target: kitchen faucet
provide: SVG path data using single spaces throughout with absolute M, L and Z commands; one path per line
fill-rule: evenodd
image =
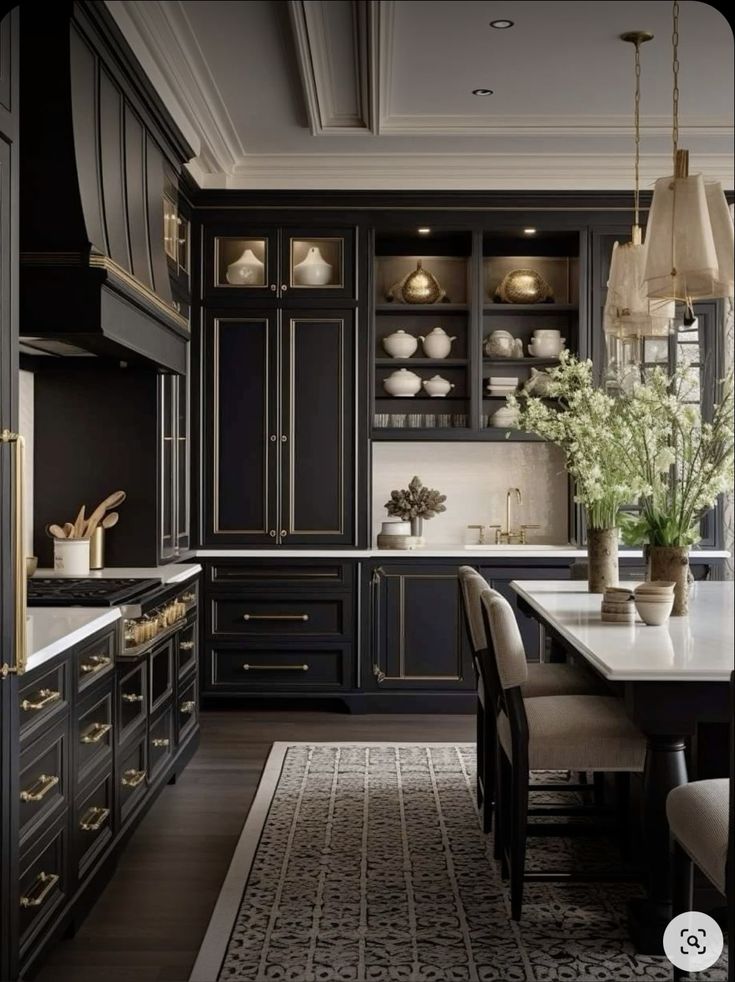
M 511 521 L 511 504 L 513 497 L 517 497 L 518 505 L 522 504 L 522 495 L 519 487 L 508 488 L 506 495 L 506 527 L 503 531 L 500 525 L 491 525 L 487 526 L 473 525 L 467 527 L 480 529 L 480 544 L 487 544 L 486 530 L 495 529 L 495 544 L 499 545 L 503 543 L 511 544 L 516 543 L 523 545 L 527 544 L 526 530 L 541 528 L 536 524 L 521 524 L 518 529 L 513 529 Z

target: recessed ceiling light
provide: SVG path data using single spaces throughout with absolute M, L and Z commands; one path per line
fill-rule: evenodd
M 472 90 L 472 94 L 476 96 L 489 96 L 493 94 L 493 90 L 486 88 L 479 88 Z
M 524 228 L 523 231 L 525 235 L 530 235 L 528 236 L 535 235 L 537 231 L 537 229 L 536 228 L 532 228 L 528 227 L 530 228 Z
M 497 19 L 489 22 L 492 28 L 502 30 L 510 28 L 515 25 L 512 20 L 504 19 Z
M 417 230 L 418 234 L 422 235 L 426 235 L 430 234 L 431 230 L 429 227 L 419 227 Z

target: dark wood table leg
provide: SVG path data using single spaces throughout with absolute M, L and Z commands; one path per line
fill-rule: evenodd
M 640 954 L 663 955 L 662 937 L 665 928 L 671 918 L 671 866 L 669 830 L 666 815 L 666 799 L 670 790 L 688 781 L 685 754 L 685 742 L 682 737 L 674 736 L 651 735 L 648 739 L 648 750 L 644 779 L 643 802 L 644 816 L 645 860 L 648 870 L 647 895 L 645 899 L 629 902 L 629 927 L 632 940 Z

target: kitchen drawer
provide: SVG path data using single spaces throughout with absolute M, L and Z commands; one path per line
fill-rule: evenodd
M 196 667 L 198 657 L 198 621 L 193 619 L 177 633 L 175 643 L 177 679 L 181 679 Z
M 116 635 L 114 628 L 104 633 L 96 635 L 91 641 L 86 641 L 75 649 L 74 656 L 75 674 L 77 690 L 80 694 L 114 671 L 114 659 Z
M 322 689 L 343 688 L 349 685 L 349 664 L 350 644 L 333 646 L 311 647 L 301 646 L 277 649 L 257 647 L 230 649 L 216 646 L 212 647 L 211 684 L 216 689 L 274 691 L 317 688 Z
M 119 823 L 122 826 L 130 814 L 145 795 L 147 788 L 147 734 L 143 733 L 133 744 L 127 752 L 120 756 L 119 764 L 116 770 L 116 778 L 118 787 Z
M 234 560 L 219 560 L 208 565 L 207 583 L 212 587 L 221 588 L 238 585 L 270 589 L 275 585 L 322 590 L 326 588 L 345 591 L 353 588 L 354 564 L 327 560 L 322 562 L 266 560 L 245 563 Z
M 211 636 L 220 637 L 228 636 L 258 638 L 273 636 L 290 636 L 298 638 L 306 638 L 311 636 L 328 637 L 338 641 L 352 628 L 351 613 L 351 597 L 347 595 L 340 596 L 298 597 L 250 596 L 236 599 L 227 597 L 211 599 L 209 608 Z
M 150 700 L 149 712 L 152 714 L 168 700 L 170 699 L 173 693 L 173 656 L 174 642 L 173 638 L 169 638 L 166 642 L 153 650 L 150 655 L 150 683 L 149 688 Z
M 112 771 L 108 770 L 102 777 L 93 782 L 92 787 L 78 797 L 74 810 L 73 833 L 73 850 L 76 875 L 81 881 L 98 855 L 102 852 L 113 836 L 114 792 Z
M 19 791 L 19 834 L 21 842 L 41 824 L 69 803 L 69 761 L 68 724 L 66 721 L 26 747 L 20 756 Z
M 18 886 L 20 955 L 23 960 L 40 933 L 57 912 L 66 904 L 70 893 L 68 866 L 68 824 L 65 818 L 59 821 L 20 856 Z
M 176 714 L 177 744 L 181 744 L 196 727 L 198 716 L 198 703 L 197 680 L 195 676 L 190 682 L 179 688 L 179 693 L 177 697 Z
M 147 715 L 147 668 L 148 664 L 147 659 L 141 662 L 134 668 L 121 676 L 118 685 L 118 713 L 117 740 L 121 745 Z
M 67 712 L 69 707 L 68 673 L 69 667 L 69 659 L 64 659 L 54 667 L 41 673 L 33 673 L 33 681 L 23 680 L 23 684 L 19 686 L 19 711 L 20 737 L 22 744 L 37 735 L 40 731 L 53 724 Z
M 98 698 L 93 697 L 85 702 L 78 710 L 76 745 L 76 768 L 77 784 L 81 784 L 95 768 L 102 765 L 105 760 L 111 759 L 113 743 L 113 695 L 111 691 Z
M 159 773 L 167 766 L 173 755 L 174 744 L 173 721 L 173 708 L 168 708 L 156 721 L 151 723 L 149 728 L 148 761 L 149 778 L 150 782 L 155 781 Z

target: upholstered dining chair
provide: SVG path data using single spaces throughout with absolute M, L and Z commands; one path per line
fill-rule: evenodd
M 477 761 L 477 802 L 481 812 L 484 832 L 491 832 L 493 805 L 495 794 L 495 762 L 497 753 L 496 716 L 499 708 L 500 688 L 494 656 L 490 650 L 482 612 L 481 596 L 485 592 L 501 599 L 501 594 L 491 588 L 483 577 L 470 566 L 462 566 L 459 570 L 465 624 L 472 648 L 476 679 Z M 581 668 L 566 664 L 528 663 L 528 677 L 522 691 L 525 698 L 558 694 L 588 694 L 604 691 L 602 684 L 590 673 Z
M 531 770 L 556 770 L 637 773 L 643 772 L 646 754 L 646 738 L 628 717 L 621 701 L 614 696 L 587 694 L 558 694 L 527 697 L 524 690 L 529 680 L 529 669 L 521 636 L 512 608 L 502 596 L 485 590 L 481 597 L 486 636 L 492 641 L 500 687 L 500 712 L 497 718 L 499 805 L 498 825 L 503 857 L 509 872 L 511 895 L 511 916 L 515 921 L 521 918 L 524 882 L 533 880 L 574 882 L 578 881 L 631 879 L 631 875 L 619 870 L 607 872 L 572 871 L 526 873 L 525 864 L 528 823 L 529 774 Z

